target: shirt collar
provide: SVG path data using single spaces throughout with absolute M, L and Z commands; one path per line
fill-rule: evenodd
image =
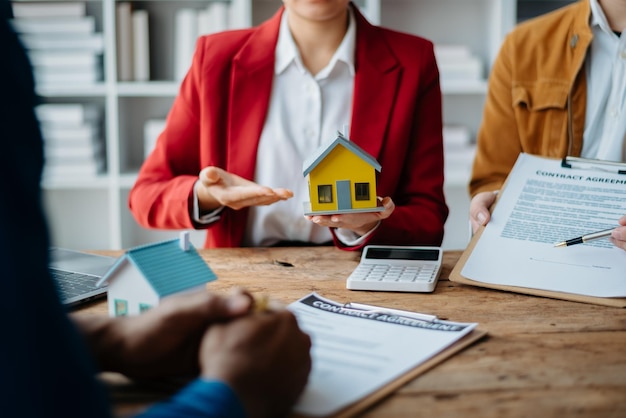
M 281 74 L 293 61 L 300 72 L 306 71 L 302 63 L 299 52 L 288 26 L 287 19 L 287 10 L 282 14 L 275 55 L 275 74 Z M 326 76 L 329 71 L 334 67 L 337 61 L 344 62 L 348 67 L 350 72 L 354 77 L 355 71 L 354 59 L 356 42 L 356 22 L 353 11 L 349 7 L 349 22 L 348 29 L 339 47 L 335 52 L 328 65 L 320 72 L 316 78 Z
M 603 31 L 611 35 L 615 35 L 613 31 L 609 26 L 608 21 L 604 12 L 600 6 L 598 0 L 590 0 L 591 10 L 591 27 L 599 27 Z

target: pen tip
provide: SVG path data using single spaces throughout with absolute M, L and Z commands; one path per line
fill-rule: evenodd
M 566 246 L 566 242 L 558 242 L 560 243 L 556 243 L 555 242 L 554 247 L 564 247 Z

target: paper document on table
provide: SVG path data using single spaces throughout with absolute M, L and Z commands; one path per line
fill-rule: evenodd
M 296 413 L 308 416 L 330 416 L 371 394 L 441 352 L 466 336 L 476 327 L 477 323 L 459 323 L 439 320 L 433 316 L 364 305 L 344 305 L 312 293 L 288 306 L 296 316 L 300 327 L 312 337 L 312 371 L 304 393 L 294 409 Z
M 599 297 L 626 297 L 626 252 L 614 246 L 608 238 L 566 247 L 554 247 L 555 243 L 597 231 L 616 227 L 618 219 L 626 213 L 626 176 L 617 169 L 605 170 L 562 166 L 561 161 L 521 153 L 496 204 L 492 217 L 480 236 L 461 271 L 461 276 L 479 282 L 560 292 Z

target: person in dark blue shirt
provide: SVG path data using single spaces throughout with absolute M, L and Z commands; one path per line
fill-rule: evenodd
M 194 294 L 173 296 L 157 307 L 141 315 L 125 318 L 68 315 L 60 302 L 48 271 L 49 238 L 41 199 L 40 180 L 44 158 L 41 135 L 34 111 L 37 100 L 31 68 L 23 48 L 9 24 L 10 4 L 7 0 L 0 0 L 0 116 L 0 331 L 3 337 L 0 346 L 0 412 L 5 417 L 108 417 L 112 412 L 106 392 L 94 377 L 98 371 L 116 371 L 133 378 L 189 377 L 194 379 L 171 398 L 144 411 L 143 417 L 273 417 L 287 415 L 304 388 L 311 367 L 310 338 L 300 330 L 293 315 L 285 310 L 259 314 L 253 313 L 250 295 L 239 291 L 228 297 L 202 292 Z

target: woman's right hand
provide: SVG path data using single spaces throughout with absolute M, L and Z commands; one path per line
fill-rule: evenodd
M 196 193 L 198 197 L 200 211 L 211 211 L 223 206 L 237 210 L 251 206 L 256 206 L 269 205 L 281 200 L 286 200 L 294 196 L 291 190 L 283 188 L 272 188 L 259 185 L 253 182 L 214 166 L 207 166 L 199 173 L 199 180 L 196 184 Z

